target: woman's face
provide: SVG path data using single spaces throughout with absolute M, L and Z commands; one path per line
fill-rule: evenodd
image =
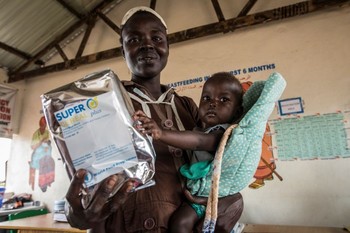
M 159 75 L 166 65 L 169 53 L 169 48 L 167 40 L 167 36 L 165 28 L 158 18 L 151 14 L 146 12 L 139 12 L 132 16 L 123 27 L 122 34 L 122 40 L 123 54 L 130 70 L 134 76 L 142 78 L 151 78 Z

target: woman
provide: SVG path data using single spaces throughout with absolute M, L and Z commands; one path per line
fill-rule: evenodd
M 105 180 L 97 192 L 93 201 L 87 209 L 82 208 L 80 196 L 80 188 L 84 180 L 85 170 L 79 170 L 73 178 L 66 196 L 69 206 L 67 217 L 71 225 L 83 229 L 91 228 L 90 232 L 107 233 L 142 232 L 167 232 L 169 219 L 174 211 L 184 202 L 183 187 L 183 181 L 177 170 L 183 164 L 187 158 L 185 151 L 171 147 L 157 140 L 154 145 L 157 154 L 155 179 L 156 185 L 136 192 L 128 192 L 133 188 L 130 182 L 126 183 L 111 200 L 107 202 L 110 193 L 118 182 L 118 176 L 114 175 Z M 131 81 L 124 81 L 123 83 L 133 101 L 135 110 L 142 110 L 156 121 L 161 122 L 163 127 L 168 129 L 189 130 L 193 129 L 198 123 L 198 110 L 193 100 L 187 97 L 180 97 L 172 89 L 160 84 L 160 74 L 166 65 L 169 53 L 169 45 L 167 39 L 167 27 L 163 19 L 152 9 L 145 7 L 136 7 L 127 12 L 122 21 L 121 28 L 121 35 L 122 53 L 132 74 Z M 242 196 L 238 194 L 223 198 L 219 202 L 218 221 L 216 227 L 216 232 L 230 232 L 241 215 L 243 208 Z M 200 232 L 203 223 L 201 220 L 196 226 L 195 232 Z

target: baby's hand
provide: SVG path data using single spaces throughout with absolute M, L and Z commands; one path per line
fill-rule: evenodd
M 139 132 L 152 136 L 153 139 L 156 140 L 160 139 L 160 138 L 162 134 L 162 130 L 153 119 L 149 118 L 143 111 L 139 110 L 135 112 L 132 117 L 135 122 L 139 122 L 142 124 L 137 124 L 137 128 L 141 131 Z
M 147 117 L 145 113 L 143 111 L 139 110 L 135 112 L 132 116 L 132 118 L 134 122 L 134 126 L 140 133 L 145 134 L 145 130 L 142 124 L 143 124 L 140 119 L 146 117 Z

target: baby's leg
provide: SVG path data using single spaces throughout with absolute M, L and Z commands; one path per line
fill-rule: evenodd
M 175 211 L 170 219 L 169 228 L 169 232 L 172 233 L 191 233 L 196 223 L 199 219 L 196 212 L 195 211 L 188 203 L 185 202 Z

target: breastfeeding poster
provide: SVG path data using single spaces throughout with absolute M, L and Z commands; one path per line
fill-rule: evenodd
M 0 137 L 7 138 L 12 138 L 13 132 L 15 127 L 14 124 L 14 113 L 15 101 L 16 95 L 18 90 L 4 85 L 0 83 Z

